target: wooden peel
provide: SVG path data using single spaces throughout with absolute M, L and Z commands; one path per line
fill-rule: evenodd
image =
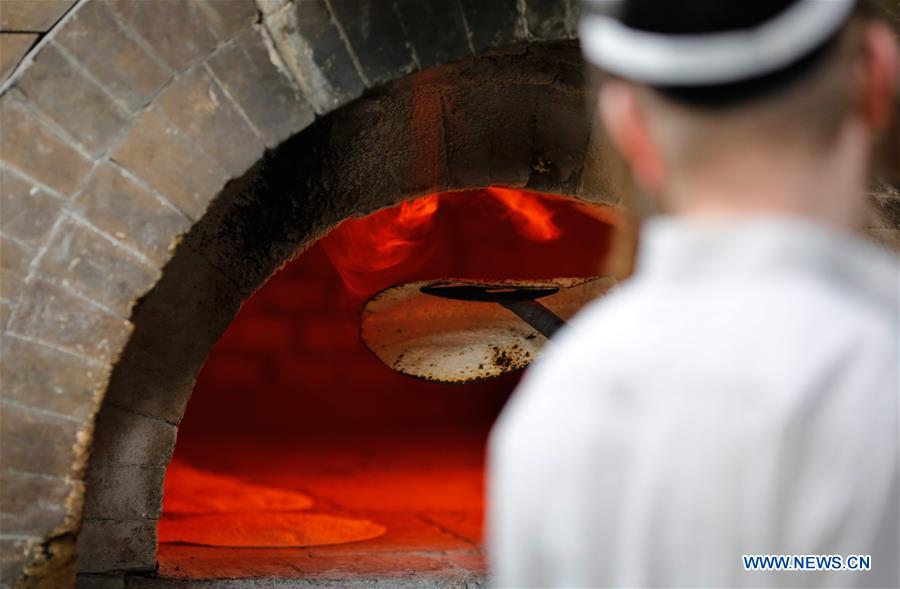
M 610 277 L 590 277 L 527 281 L 503 281 L 449 280 L 414 282 L 389 288 L 375 295 L 364 305 L 361 315 L 361 341 L 386 365 L 404 374 L 437 382 L 466 383 L 494 377 L 523 368 L 538 357 L 548 337 L 585 304 L 606 292 L 616 282 Z

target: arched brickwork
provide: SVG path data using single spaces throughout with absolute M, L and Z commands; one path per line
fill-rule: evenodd
M 263 153 L 323 118 L 309 136 L 330 137 L 327 115 L 371 89 L 416 72 L 428 98 L 412 101 L 416 107 L 447 116 L 448 127 L 459 123 L 452 114 L 472 107 L 466 95 L 442 104 L 443 90 L 427 81 L 429 68 L 507 46 L 573 37 L 575 14 L 571 2 L 403 1 L 374 6 L 367 12 L 351 1 L 205 0 L 153 3 L 134 0 L 81 0 L 44 36 L 0 88 L 0 173 L 2 177 L 2 345 L 5 368 L 2 407 L 2 586 L 65 586 L 73 580 L 75 541 L 81 525 L 85 474 L 96 414 L 106 393 L 109 376 L 141 318 L 132 308 L 163 277 L 184 271 L 194 280 L 222 286 L 223 300 L 208 301 L 186 284 L 172 286 L 170 307 L 230 311 L 309 235 L 312 226 L 293 228 L 281 222 L 277 238 L 217 231 L 215 216 L 276 223 L 280 214 L 248 208 L 246 185 L 260 182 L 259 170 L 274 166 L 288 174 L 297 163 Z M 501 160 L 505 143 L 487 158 L 460 142 L 456 151 L 446 148 L 434 170 L 419 160 L 410 185 L 400 186 L 383 174 L 364 186 L 345 178 L 347 198 L 365 198 L 369 209 L 432 187 L 497 182 L 529 181 L 530 152 L 516 154 L 518 168 Z M 134 480 L 154 479 L 167 456 L 166 435 L 172 435 L 186 397 L 155 408 L 162 400 L 139 399 L 149 406 L 121 408 L 120 418 L 133 424 L 121 430 L 141 442 L 101 444 L 104 428 L 99 428 L 94 471 L 99 482 L 103 465 L 134 469 Z M 256 239 L 262 259 L 244 258 L 248 281 L 237 285 L 219 259 L 205 259 L 192 244 L 204 238 L 229 239 Z M 578 161 L 541 161 L 540 170 L 554 170 L 543 182 L 571 192 Z M 360 104 L 371 109 L 371 126 L 354 130 L 362 137 L 389 118 L 378 116 L 388 99 L 375 93 Z M 546 71 L 542 80 L 515 80 L 537 105 L 539 93 L 559 91 Z M 349 211 L 349 200 L 324 215 L 303 214 L 323 228 Z M 297 185 L 297 205 L 317 212 L 322 194 L 306 193 Z M 82 535 L 105 538 L 102 519 L 94 518 Z M 128 362 L 156 366 L 163 360 L 133 353 Z M 154 506 L 131 503 L 122 508 L 152 517 Z M 568 46 L 555 60 L 577 63 L 577 50 Z M 478 159 L 482 181 L 470 176 L 467 158 Z M 172 259 L 178 241 L 199 220 L 200 224 Z M 103 413 L 110 416 L 127 403 L 118 397 Z M 308 154 L 302 136 L 289 149 Z M 504 57 L 472 61 L 476 69 Z M 344 165 L 325 149 L 320 159 Z M 223 328 L 210 317 L 209 333 Z M 571 146 L 561 145 L 560 157 L 571 152 Z M 580 79 L 561 86 L 569 92 Z M 97 514 L 89 501 L 84 513 Z
M 411 0 L 359 3 L 348 0 L 181 0 L 162 3 L 133 0 L 81 0 L 49 30 L 0 87 L 0 184 L 2 195 L 0 315 L 4 369 L 0 440 L 0 518 L 0 586 L 63 587 L 73 583 L 78 535 L 85 572 L 153 568 L 160 482 L 197 368 L 242 301 L 285 259 L 340 219 L 430 191 L 498 183 L 611 200 L 616 196 L 598 148 L 584 135 L 559 134 L 582 114 L 580 63 L 574 39 L 576 0 Z M 896 239 L 896 193 L 887 188 L 874 232 Z M 91 447 L 89 491 L 85 499 L 84 482 Z
M 340 220 L 427 193 L 500 183 L 571 194 L 596 201 L 611 198 L 608 187 L 583 182 L 582 168 L 589 135 L 564 132 L 584 120 L 577 46 L 566 43 L 523 46 L 434 68 L 386 85 L 328 116 L 268 154 L 242 178 L 229 184 L 183 241 L 154 289 L 137 305 L 131 319 L 136 327 L 114 371 L 98 420 L 87 480 L 83 527 L 79 541 L 79 569 L 84 573 L 152 570 L 155 565 L 155 530 L 160 511 L 163 476 L 174 444 L 176 429 L 191 393 L 194 380 L 207 355 L 245 299 L 285 261 Z

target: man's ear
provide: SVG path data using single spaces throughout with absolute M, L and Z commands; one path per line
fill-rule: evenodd
M 879 131 L 890 127 L 894 113 L 898 80 L 898 69 L 900 65 L 896 36 L 890 28 L 882 22 L 875 21 L 866 24 L 864 31 L 864 81 L 862 91 L 862 114 L 867 124 L 873 129 Z
M 666 178 L 666 167 L 662 153 L 652 136 L 641 106 L 635 94 L 635 89 L 628 83 L 616 80 L 610 80 L 603 84 L 600 88 L 598 109 L 611 140 L 626 159 L 639 186 L 646 191 L 652 193 L 658 192 L 662 187 Z

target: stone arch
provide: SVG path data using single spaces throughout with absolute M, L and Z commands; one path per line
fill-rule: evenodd
M 186 1 L 161 4 L 127 0 L 80 0 L 44 35 L 0 87 L 0 170 L 3 192 L 1 308 L 5 365 L 2 422 L 3 585 L 58 586 L 70 584 L 75 568 L 75 543 L 86 513 L 81 549 L 107 536 L 90 496 L 85 504 L 84 478 L 92 445 L 92 487 L 103 492 L 103 467 L 132 469 L 135 480 L 158 480 L 168 438 L 186 399 L 135 397 L 131 406 L 121 391 L 141 389 L 115 366 L 158 366 L 158 359 L 141 352 L 141 316 L 161 291 L 198 313 L 210 304 L 229 311 L 222 318 L 206 317 L 211 338 L 245 297 L 306 240 L 352 211 L 362 212 L 432 189 L 495 183 L 536 186 L 568 193 L 587 192 L 580 174 L 587 133 L 570 144 L 557 137 L 554 151 L 508 153 L 514 142 L 479 143 L 497 137 L 498 128 L 467 128 L 459 113 L 473 112 L 476 87 L 467 96 L 449 93 L 439 66 L 458 61 L 461 74 L 496 90 L 494 101 L 475 101 L 490 109 L 515 105 L 522 117 L 562 99 L 564 117 L 581 113 L 579 56 L 573 38 L 576 13 L 572 2 L 398 2 L 365 13 L 355 2 L 291 2 L 286 0 Z M 455 147 L 441 144 L 428 160 L 393 163 L 402 174 L 328 175 L 354 162 L 355 150 L 329 150 L 329 145 L 365 144 L 365 134 L 398 135 L 378 125 L 409 117 L 411 105 L 442 124 L 420 132 L 460 133 Z M 313 190 L 299 199 L 318 224 L 291 228 L 269 202 L 256 209 L 267 175 L 308 173 L 315 162 L 324 166 L 317 185 L 344 189 L 344 202 L 324 208 Z M 205 249 L 204 239 L 231 241 L 231 248 L 248 246 L 259 258 L 244 256 L 243 268 L 225 267 Z M 137 492 L 116 508 L 143 515 L 130 521 L 136 530 L 159 507 Z M 354 129 L 329 114 L 353 102 L 367 126 Z M 174 278 L 182 274 L 216 288 L 221 300 L 202 299 L 211 289 L 190 292 Z M 252 227 L 254 222 L 281 233 L 261 239 Z M 142 569 L 154 564 L 147 559 L 110 567 Z M 239 284 L 228 271 L 252 269 Z M 522 119 L 530 133 L 549 133 Z M 104 407 L 94 439 L 95 414 Z M 242 219 L 227 231 L 220 230 L 232 219 Z M 177 386 L 189 390 L 190 373 Z M 378 90 L 406 77 L 396 89 Z M 394 108 L 393 118 L 379 115 Z
M 540 189 L 613 204 L 610 187 L 586 181 L 581 172 L 590 134 L 569 134 L 583 118 L 578 48 L 568 43 L 523 46 L 431 69 L 387 85 L 328 116 L 268 154 L 242 178 L 229 184 L 183 241 L 155 287 L 140 301 L 131 318 L 136 328 L 113 372 L 99 416 L 88 475 L 84 523 L 80 540 L 80 569 L 86 573 L 152 570 L 155 565 L 155 530 L 160 511 L 163 475 L 174 445 L 176 429 L 191 393 L 194 380 L 207 355 L 245 299 L 283 263 L 345 217 L 362 215 L 411 197 L 441 191 L 501 184 Z M 560 73 L 571 75 L 567 82 L 559 82 Z

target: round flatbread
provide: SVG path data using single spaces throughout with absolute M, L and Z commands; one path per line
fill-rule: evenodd
M 242 513 L 172 516 L 163 516 L 158 525 L 158 535 L 160 543 L 180 543 L 210 546 L 237 547 L 269 547 L 274 548 L 305 547 L 338 544 L 368 540 L 382 536 L 386 531 L 385 527 L 368 520 L 304 512 L 294 513 Z
M 167 514 L 198 514 L 271 511 L 297 511 L 307 509 L 313 505 L 313 500 L 304 494 L 250 483 L 240 479 L 199 469 L 178 460 L 173 460 L 167 469 L 164 489 L 163 512 Z
M 563 319 L 569 319 L 587 303 L 608 291 L 616 282 L 611 276 L 527 281 L 510 280 L 504 281 L 449 280 L 413 282 L 389 288 L 377 294 L 366 303 L 361 313 L 361 340 L 384 364 L 401 373 L 428 380 L 449 383 L 467 383 L 494 377 L 523 368 L 539 356 L 547 338 L 496 302 L 455 300 L 423 293 L 422 287 L 461 286 L 469 285 L 484 289 L 545 289 L 556 290 L 555 294 L 539 298 L 539 302 Z

